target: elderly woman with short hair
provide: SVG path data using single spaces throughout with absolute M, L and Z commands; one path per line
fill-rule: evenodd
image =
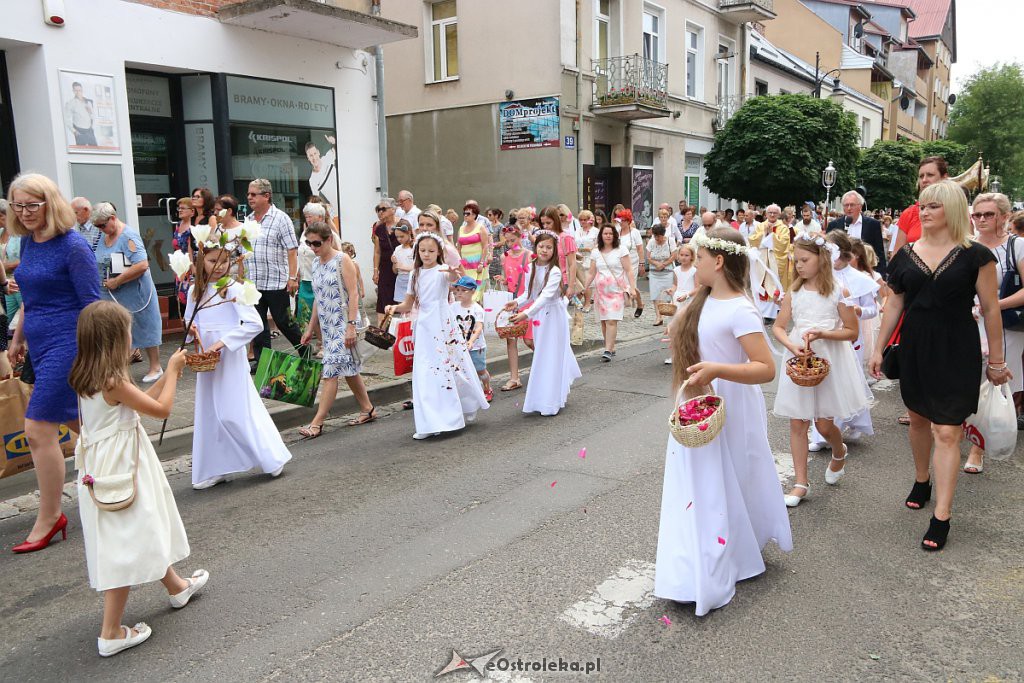
M 296 309 L 295 313 L 300 329 L 305 329 L 309 322 L 315 298 L 312 280 L 313 261 L 317 256 L 307 243 L 306 234 L 310 226 L 319 222 L 326 222 L 330 220 L 326 205 L 316 202 L 308 202 L 303 209 L 303 228 L 299 240 L 297 254 L 298 260 L 299 288 L 296 298 Z M 340 240 L 335 232 L 333 242 L 334 249 L 340 249 Z
M 149 369 L 142 382 L 153 383 L 163 375 L 159 357 L 159 346 L 162 341 L 162 324 L 158 298 L 150 271 L 146 249 L 139 234 L 119 220 L 113 206 L 105 201 L 94 206 L 91 221 L 103 233 L 96 246 L 95 258 L 101 269 L 103 296 L 116 302 L 128 310 L 132 317 L 132 345 L 134 349 L 143 349 L 148 357 Z
M 392 266 L 392 256 L 399 243 L 394 231 L 397 221 L 396 212 L 397 204 L 393 198 L 385 197 L 376 204 L 376 211 L 378 220 L 373 227 L 372 236 L 374 247 L 372 280 L 377 287 L 377 296 L 376 311 L 379 325 L 384 319 L 384 307 L 393 303 L 395 283 L 397 276 Z
M 39 506 L 35 522 L 25 542 L 11 548 L 17 554 L 44 549 L 58 532 L 66 535 L 67 519 L 60 510 L 65 474 L 64 460 L 59 443 L 59 425 L 63 423 L 78 430 L 77 399 L 67 380 L 77 349 L 75 330 L 80 310 L 100 297 L 96 263 L 89 244 L 81 234 L 71 229 L 75 222 L 75 213 L 52 180 L 39 174 L 23 174 L 14 179 L 9 188 L 8 228 L 23 239 L 18 276 L 24 302 L 24 310 L 8 350 L 8 357 L 14 365 L 24 357 L 27 343 L 31 349 L 35 386 L 25 414 L 25 432 L 32 455 L 39 491 Z

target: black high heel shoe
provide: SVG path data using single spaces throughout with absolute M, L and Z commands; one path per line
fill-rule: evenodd
M 930 500 L 932 490 L 932 486 L 930 480 L 926 482 L 915 482 L 912 489 L 905 502 L 906 507 L 913 510 L 918 510 L 923 508 L 926 503 Z
M 946 543 L 950 527 L 950 520 L 938 520 L 934 515 L 931 519 L 929 527 L 922 541 L 921 546 L 924 551 L 937 551 L 942 549 Z M 929 541 L 935 544 L 934 546 L 928 545 Z

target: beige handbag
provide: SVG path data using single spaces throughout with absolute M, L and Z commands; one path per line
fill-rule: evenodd
M 136 443 L 132 468 L 129 472 L 104 475 L 100 477 L 94 477 L 85 472 L 85 449 L 122 430 L 120 422 L 94 436 L 87 433 L 82 422 L 78 447 L 83 450 L 81 454 L 82 474 L 82 482 L 89 490 L 91 498 L 98 509 L 106 511 L 118 511 L 128 508 L 135 502 L 137 491 L 137 481 L 140 459 L 139 450 Z M 136 419 L 134 426 L 136 437 L 138 437 L 139 424 Z M 81 416 L 81 409 L 79 405 L 79 415 Z

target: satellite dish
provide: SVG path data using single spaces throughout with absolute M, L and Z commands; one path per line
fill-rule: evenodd
M 859 22 L 854 26 L 853 33 L 856 38 L 861 38 L 864 33 L 863 22 Z
M 905 111 L 909 109 L 910 104 L 910 100 L 908 96 L 902 95 L 899 102 L 901 110 Z
M 956 94 L 951 93 L 948 98 L 948 103 L 950 106 L 954 105 L 957 99 L 957 98 Z

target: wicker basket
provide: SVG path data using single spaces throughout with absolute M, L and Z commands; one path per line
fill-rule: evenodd
M 704 394 L 689 400 L 683 400 L 684 392 L 690 381 L 686 380 L 680 388 L 669 419 L 670 432 L 675 440 L 682 445 L 689 448 L 698 448 L 709 444 L 719 435 L 724 426 L 726 411 L 724 399 L 716 395 L 710 394 Z M 680 419 L 679 412 L 681 406 L 712 400 L 717 403 L 716 408 L 708 417 L 698 422 L 683 424 Z
M 388 332 L 392 316 L 388 314 L 383 319 L 380 327 L 370 325 L 365 332 L 365 341 L 378 348 L 384 350 L 390 349 L 396 341 L 396 337 Z
M 786 374 L 796 385 L 804 387 L 814 387 L 821 383 L 828 375 L 830 371 L 830 364 L 828 360 L 814 355 L 800 357 L 794 356 L 786 361 Z M 805 348 L 809 350 L 809 344 Z
M 195 372 L 207 372 L 215 370 L 221 358 L 220 351 L 204 351 L 199 335 L 197 333 L 194 340 L 195 352 L 186 354 L 185 359 L 186 366 Z
M 656 309 L 660 315 L 668 317 L 674 316 L 678 309 L 677 304 L 666 302 L 656 302 Z
M 495 329 L 497 336 L 501 339 L 520 338 L 525 336 L 529 328 L 529 320 L 525 320 L 519 323 L 510 323 L 510 316 L 507 311 L 502 311 L 496 316 L 495 323 Z M 503 315 L 509 324 L 505 325 L 497 324 Z

